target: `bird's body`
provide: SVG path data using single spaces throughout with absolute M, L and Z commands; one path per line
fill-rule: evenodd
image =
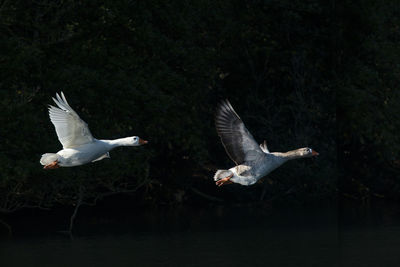
M 233 177 L 230 179 L 234 182 L 244 185 L 251 185 L 255 183 L 260 179 L 277 168 L 284 163 L 285 160 L 272 154 L 266 155 L 261 158 L 259 163 L 253 164 L 241 164 L 228 169 L 233 173 Z
M 60 150 L 56 153 L 59 167 L 70 167 L 82 165 L 87 163 L 92 162 L 101 157 L 110 151 L 112 149 L 108 145 L 101 140 L 95 139 L 93 142 L 79 146 L 75 148 L 68 148 Z
M 242 121 L 228 101 L 223 101 L 217 110 L 216 117 L 216 128 L 227 153 L 237 165 L 227 170 L 217 170 L 214 176 L 215 181 L 218 186 L 231 183 L 236 183 L 248 186 L 253 184 L 287 161 L 292 159 L 310 157 L 319 154 L 310 148 L 302 148 L 284 153 L 278 152 L 269 152 L 265 140 L 263 144 L 258 145 Z
M 110 157 L 108 152 L 112 149 L 119 146 L 136 146 L 148 143 L 136 136 L 123 138 L 112 140 L 99 140 L 93 137 L 87 125 L 69 105 L 65 98 L 64 94 L 61 91 L 61 98 L 57 93 L 56 95 L 57 99 L 52 98 L 58 107 L 52 106 L 49 107 L 49 112 L 50 118 L 56 130 L 58 138 L 64 148 L 56 153 L 46 153 L 42 155 L 40 162 L 44 167 L 46 169 L 52 169 L 60 167 L 70 167 L 82 165 L 87 163 L 104 159 Z

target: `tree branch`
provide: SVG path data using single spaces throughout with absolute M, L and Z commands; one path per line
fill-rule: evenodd
M 225 201 L 221 199 L 216 197 L 211 196 L 200 191 L 193 187 L 189 188 L 195 193 L 202 197 L 212 201 L 222 202 Z

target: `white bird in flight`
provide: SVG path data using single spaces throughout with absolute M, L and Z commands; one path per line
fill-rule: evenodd
M 49 110 L 50 119 L 54 126 L 59 140 L 63 147 L 64 148 L 56 153 L 46 153 L 42 155 L 40 162 L 44 167 L 44 169 L 54 169 L 60 167 L 70 167 L 82 165 L 87 163 L 101 160 L 105 158 L 109 158 L 109 151 L 116 147 L 123 146 L 138 146 L 149 143 L 137 136 L 128 137 L 112 140 L 99 140 L 93 137 L 87 125 L 69 105 L 62 91 L 61 96 L 57 93 L 55 98 L 52 99 L 58 107 L 50 105 Z

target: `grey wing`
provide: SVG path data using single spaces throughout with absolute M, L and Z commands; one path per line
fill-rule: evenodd
M 49 113 L 50 119 L 54 126 L 59 140 L 62 145 L 64 149 L 76 147 L 84 144 L 89 143 L 95 141 L 87 125 L 79 116 L 69 105 L 63 93 L 61 91 L 61 98 L 57 92 L 56 97 L 57 99 L 53 98 L 53 102 L 54 101 L 58 107 L 50 105 L 49 109 Z
M 264 154 L 255 140 L 231 105 L 228 100 L 222 101 L 217 108 L 215 120 L 216 128 L 217 132 L 220 137 L 222 142 L 229 157 L 238 165 L 247 162 L 257 161 Z

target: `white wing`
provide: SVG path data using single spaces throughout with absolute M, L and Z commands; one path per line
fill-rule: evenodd
M 54 126 L 59 140 L 63 146 L 63 148 L 72 148 L 95 141 L 87 125 L 69 105 L 62 91 L 61 93 L 61 98 L 57 92 L 56 97 L 58 99 L 52 98 L 58 107 L 50 105 L 49 109 L 49 113 L 50 119 Z
M 110 158 L 109 152 L 108 152 L 104 154 L 98 158 L 92 161 L 93 162 L 99 161 L 106 158 Z
M 267 147 L 267 144 L 265 140 L 264 141 L 263 143 L 259 145 L 261 149 L 264 153 L 270 153 Z

